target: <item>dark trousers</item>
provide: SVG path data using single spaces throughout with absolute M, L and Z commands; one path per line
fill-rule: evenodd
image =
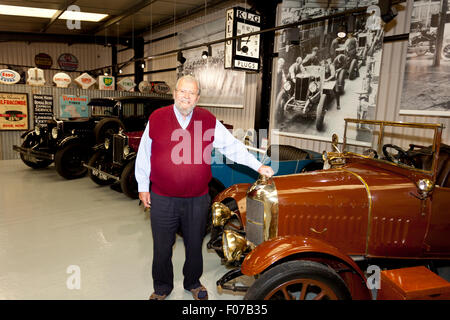
M 207 218 L 210 205 L 210 197 L 208 193 L 203 196 L 190 198 L 168 197 L 159 195 L 151 192 L 151 224 L 153 239 L 153 254 L 152 273 L 155 293 L 162 295 L 171 293 L 173 286 L 173 275 L 172 252 L 176 237 L 176 233 L 179 228 L 182 233 L 185 247 L 185 261 L 183 269 L 184 280 L 183 285 L 186 290 L 194 289 L 201 285 L 199 280 L 203 272 L 202 245 L 205 234 Z

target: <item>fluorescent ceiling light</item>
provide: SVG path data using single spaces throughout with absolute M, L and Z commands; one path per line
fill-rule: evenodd
M 72 20 L 86 21 L 97 22 L 108 16 L 107 14 L 88 13 L 84 12 L 70 11 L 65 11 L 59 18 L 59 19 Z
M 4 5 L 0 5 L 0 15 L 26 16 L 27 17 L 52 18 L 57 11 L 58 10 L 52 9 L 47 9 L 30 7 L 16 6 Z M 108 16 L 107 14 L 87 13 L 83 12 L 71 11 L 65 11 L 59 18 L 59 19 L 97 22 Z
M 4 5 L 0 5 L 0 14 L 2 15 L 25 16 L 32 17 L 51 18 L 57 10 L 28 7 L 16 6 Z

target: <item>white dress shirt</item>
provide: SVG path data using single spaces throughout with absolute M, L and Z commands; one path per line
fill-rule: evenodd
M 229 159 L 240 164 L 245 165 L 256 171 L 263 165 L 252 155 L 248 151 L 243 143 L 235 138 L 225 126 L 216 119 L 214 135 L 213 147 L 217 149 Z M 148 192 L 149 190 L 151 166 L 151 145 L 152 141 L 149 135 L 149 122 L 147 125 L 142 136 L 137 155 L 135 167 L 135 175 L 139 192 Z M 192 117 L 192 112 L 183 120 L 183 116 L 174 105 L 173 109 L 180 126 L 185 130 L 189 124 Z

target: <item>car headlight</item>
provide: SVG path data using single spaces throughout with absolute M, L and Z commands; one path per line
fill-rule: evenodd
M 41 131 L 41 130 L 40 126 L 36 126 L 34 130 L 36 135 L 40 135 Z
M 123 150 L 123 156 L 126 157 L 129 155 L 130 151 L 130 149 L 128 145 L 126 145 Z
M 110 145 L 110 140 L 107 138 L 105 138 L 104 145 L 105 149 L 109 149 Z
M 231 218 L 232 214 L 231 210 L 225 205 L 223 203 L 219 202 L 214 202 L 212 205 L 212 222 L 215 227 L 222 226 Z
M 238 261 L 241 257 L 244 252 L 248 249 L 252 250 L 255 246 L 251 242 L 247 241 L 245 237 L 231 230 L 225 230 L 222 236 L 223 250 L 224 255 L 228 262 Z
M 311 93 L 315 93 L 318 89 L 318 86 L 316 82 L 311 82 L 309 85 L 309 90 Z
M 55 127 L 51 129 L 53 130 L 52 131 L 51 134 L 53 139 L 57 139 L 58 137 L 58 129 L 59 128 Z

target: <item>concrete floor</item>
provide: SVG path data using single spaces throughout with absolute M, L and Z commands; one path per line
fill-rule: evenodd
M 44 170 L 34 170 L 26 166 L 19 160 L 1 160 L 0 168 L 0 299 L 147 299 L 153 291 L 151 272 L 152 252 L 152 238 L 149 217 L 138 204 L 138 200 L 131 200 L 124 195 L 109 188 L 97 186 L 88 178 L 67 181 L 58 175 L 53 165 Z M 206 244 L 209 239 L 209 234 L 204 240 L 204 271 L 201 281 L 207 287 L 210 300 L 228 299 L 233 300 L 242 299 L 242 295 L 219 294 L 216 287 L 216 281 L 227 271 L 216 254 L 206 250 Z M 184 262 L 184 247 L 182 239 L 178 237 L 174 249 L 173 257 L 175 281 L 175 287 L 168 299 L 180 299 L 193 300 L 191 294 L 182 288 L 182 266 Z

